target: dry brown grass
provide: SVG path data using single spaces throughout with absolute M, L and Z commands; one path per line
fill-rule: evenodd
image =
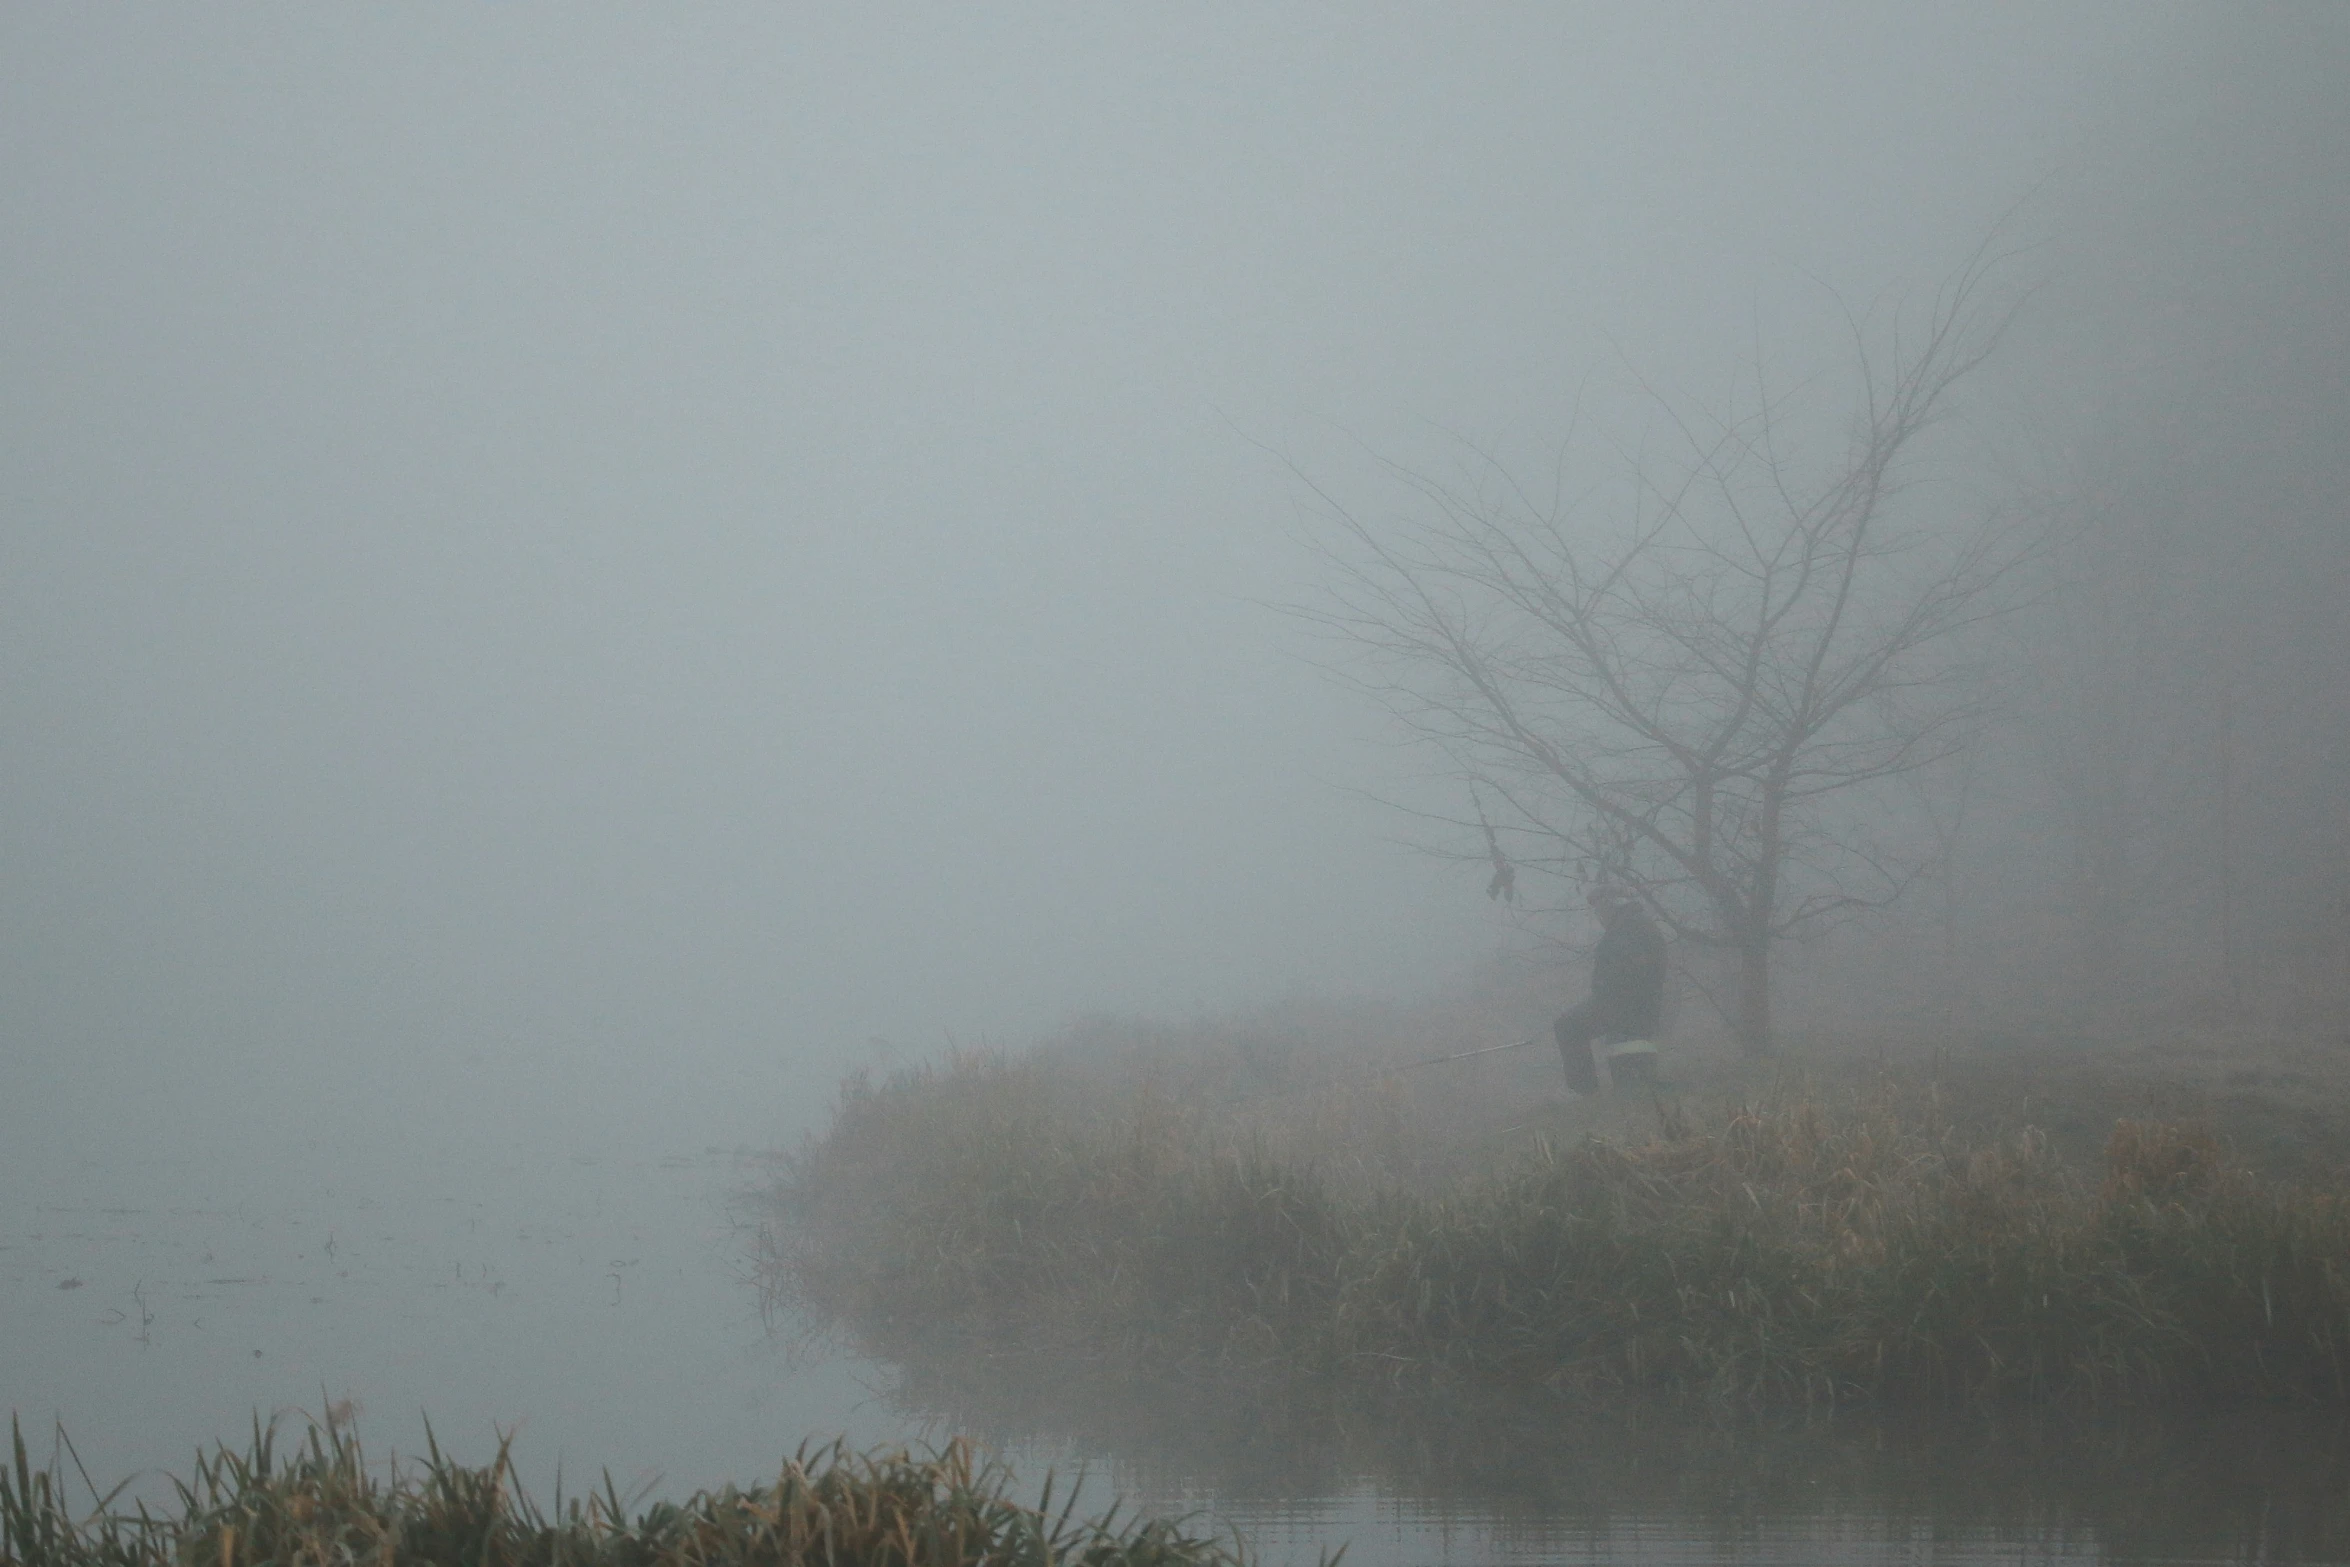
M 256 1428 L 249 1448 L 200 1455 L 193 1478 L 174 1482 L 179 1506 L 166 1514 L 113 1510 L 110 1497 L 95 1497 L 87 1514 L 69 1508 L 66 1466 L 32 1467 L 22 1433 L 13 1426 L 13 1465 L 0 1472 L 0 1563 L 8 1567 L 960 1567 L 1237 1567 L 1246 1559 L 1236 1544 L 1191 1535 L 1179 1521 L 1076 1517 L 1073 1492 L 1055 1509 L 1049 1485 L 1040 1506 L 1017 1502 L 1009 1473 L 978 1461 L 963 1441 L 925 1458 L 895 1449 L 864 1456 L 836 1446 L 801 1450 L 769 1485 L 700 1492 L 681 1504 L 659 1503 L 632 1514 L 612 1485 L 543 1514 L 516 1486 L 504 1447 L 489 1467 L 463 1467 L 433 1449 L 422 1463 L 376 1471 L 348 1429 L 330 1419 L 287 1453 L 277 1447 L 274 1429 Z
M 1851 1399 L 2257 1397 L 2350 1402 L 2350 1214 L 2333 1191 L 2268 1180 L 2229 1158 L 2209 1130 L 2131 1119 L 2110 1126 L 2094 1166 L 2068 1160 L 2044 1130 L 1995 1122 L 1929 1079 L 1850 1073 L 1837 1093 L 1803 1085 L 1778 1063 L 1767 1093 L 1707 1110 L 1661 1099 L 1593 1105 L 1471 1099 L 1423 1119 L 1410 1080 L 1363 1073 L 1230 1092 L 1229 1072 L 1143 1060 L 1102 1065 L 1047 1053 L 969 1057 L 850 1089 L 830 1132 L 801 1151 L 780 1188 L 765 1261 L 770 1282 L 829 1320 L 874 1337 L 935 1329 L 1108 1341 L 1165 1352 L 1398 1376 L 1448 1372 L 1585 1387 L 1665 1388 L 1754 1403 Z M 1496 1110 L 1526 1118 L 1491 1134 Z

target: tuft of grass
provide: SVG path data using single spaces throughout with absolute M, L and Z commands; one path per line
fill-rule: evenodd
M 1318 1163 L 1242 1122 L 1238 1129 L 1146 1080 L 1105 1106 L 1073 1076 L 997 1055 L 968 1055 L 901 1073 L 878 1085 L 860 1077 L 847 1084 L 830 1132 L 791 1162 L 777 1203 L 755 1237 L 761 1275 L 775 1298 L 809 1309 L 821 1320 L 918 1331 L 946 1322 L 989 1332 L 1092 1334 L 1109 1327 L 1268 1346 L 1303 1333 L 1329 1313 L 1346 1211 Z
M 1180 1520 L 1076 1517 L 1074 1490 L 1055 1508 L 1049 1481 L 1039 1506 L 1015 1501 L 1011 1474 L 958 1441 L 926 1457 L 895 1449 L 860 1455 L 839 1444 L 801 1449 L 770 1485 L 699 1492 L 682 1503 L 657 1503 L 631 1516 L 607 1474 L 602 1491 L 557 1505 L 550 1518 L 516 1487 L 506 1443 L 487 1467 L 458 1465 L 432 1444 L 422 1464 L 371 1469 L 354 1434 L 330 1418 L 290 1451 L 280 1452 L 274 1427 L 256 1426 L 248 1448 L 199 1454 L 192 1478 L 173 1481 L 177 1505 L 161 1513 L 114 1508 L 120 1486 L 78 1517 L 69 1509 L 62 1460 L 35 1469 L 14 1420 L 12 1466 L 0 1472 L 0 1567 L 651 1567 L 1239 1567 L 1247 1559 L 1239 1544 L 1193 1535 Z
M 2068 1168 L 2030 1127 L 1969 1139 L 1926 1102 L 1903 1106 L 1888 1094 L 1834 1108 L 1807 1096 L 1728 1109 L 1703 1124 L 1677 1111 L 1639 1138 L 1536 1145 L 1438 1183 L 1363 1183 L 1270 1125 L 1132 1079 L 1122 1085 L 1000 1056 L 967 1056 L 848 1089 L 830 1128 L 786 1166 L 763 1237 L 762 1269 L 773 1290 L 875 1344 L 938 1329 L 1080 1339 L 1218 1360 L 1401 1377 L 1456 1375 L 1584 1389 L 1657 1389 L 1759 1405 L 1857 1400 L 2350 1400 L 2350 1205 L 2341 1193 L 2264 1180 L 2232 1164 L 2207 1132 L 2155 1122 L 2117 1122 L 2096 1174 Z

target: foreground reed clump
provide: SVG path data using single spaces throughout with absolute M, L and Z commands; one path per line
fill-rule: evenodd
M 1007 1471 L 978 1463 L 960 1440 L 927 1459 L 896 1450 L 861 1456 L 840 1446 L 801 1450 L 772 1485 L 698 1493 L 681 1504 L 657 1503 L 631 1516 L 607 1476 L 604 1491 L 542 1513 L 516 1486 L 504 1446 L 489 1467 L 460 1466 L 434 1448 L 422 1463 L 376 1472 L 348 1430 L 330 1422 L 281 1455 L 272 1430 L 257 1427 L 248 1450 L 200 1453 L 192 1480 L 173 1480 L 177 1506 L 162 1512 L 116 1509 L 113 1495 L 94 1498 L 86 1515 L 69 1509 L 64 1466 L 32 1467 L 21 1431 L 12 1424 L 13 1463 L 0 1473 L 0 1563 L 7 1567 L 246 1567 L 348 1564 L 399 1567 L 825 1567 L 1237 1567 L 1245 1560 L 1236 1545 L 1194 1536 L 1174 1521 L 1075 1518 L 1073 1492 L 1056 1512 L 1049 1491 L 1036 1507 L 1013 1500 Z
M 1148 1090 L 1074 1087 L 1025 1061 L 974 1057 L 850 1089 L 830 1130 L 792 1161 L 779 1187 L 764 1260 L 774 1288 L 878 1344 L 931 1329 L 1043 1332 L 1163 1352 L 1392 1376 L 1447 1372 L 1564 1387 L 1660 1389 L 1762 1404 L 1853 1399 L 2281 1399 L 2350 1404 L 2350 1206 L 2341 1194 L 2266 1181 L 2232 1165 L 2208 1135 L 2159 1123 L 2118 1122 L 2099 1172 L 2068 1169 L 2028 1127 L 1974 1142 L 1888 1096 L 1833 1111 L 1810 1099 L 1729 1110 L 1705 1125 L 1675 1114 L 1641 1140 L 1548 1144 L 1427 1190 L 1336 1181 L 1316 1157 Z

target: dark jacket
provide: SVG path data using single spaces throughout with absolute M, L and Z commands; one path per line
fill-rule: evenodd
M 1594 954 L 1592 975 L 1591 1020 L 1604 1032 L 1627 1038 L 1648 1038 L 1659 1029 L 1667 960 L 1664 938 L 1644 910 L 1627 906 L 1603 935 Z

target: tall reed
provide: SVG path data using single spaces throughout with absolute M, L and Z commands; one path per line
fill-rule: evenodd
M 1835 1109 L 1809 1098 L 1731 1109 L 1701 1126 L 1679 1115 L 1638 1140 L 1549 1143 L 1433 1188 L 1346 1182 L 1272 1129 L 1133 1081 L 1121 1087 L 998 1057 L 970 1057 L 850 1089 L 831 1128 L 790 1163 L 764 1236 L 769 1283 L 827 1319 L 877 1339 L 933 1329 L 1082 1338 L 1168 1352 L 1402 1377 L 1447 1373 L 1573 1387 L 1658 1388 L 1762 1405 L 1846 1400 L 2276 1398 L 2350 1405 L 2350 1211 L 2340 1194 L 2263 1181 L 2229 1164 L 2216 1142 L 2192 1129 L 2125 1121 L 2114 1127 L 2101 1173 L 2068 1170 L 2029 1127 L 1968 1142 L 1923 1103 L 1901 1108 L 1889 1095 Z
M 119 1487 L 78 1516 L 69 1509 L 63 1464 L 34 1468 L 21 1431 L 12 1420 L 13 1463 L 0 1473 L 0 1564 L 13 1567 L 804 1567 L 1237 1567 L 1246 1559 L 1238 1544 L 1196 1536 L 1169 1519 L 1077 1518 L 1073 1491 L 1055 1508 L 1049 1483 L 1038 1506 L 1015 1501 L 1012 1477 L 959 1441 L 926 1458 L 895 1449 L 863 1456 L 838 1445 L 801 1450 L 769 1485 L 699 1492 L 682 1503 L 657 1503 L 632 1515 L 607 1475 L 602 1491 L 557 1504 L 550 1518 L 516 1487 L 505 1444 L 487 1467 L 461 1466 L 432 1445 L 422 1464 L 376 1471 L 347 1427 L 316 1424 L 289 1454 L 277 1449 L 275 1429 L 257 1424 L 248 1448 L 199 1454 L 192 1479 L 174 1480 L 175 1505 L 161 1513 L 113 1506 Z

